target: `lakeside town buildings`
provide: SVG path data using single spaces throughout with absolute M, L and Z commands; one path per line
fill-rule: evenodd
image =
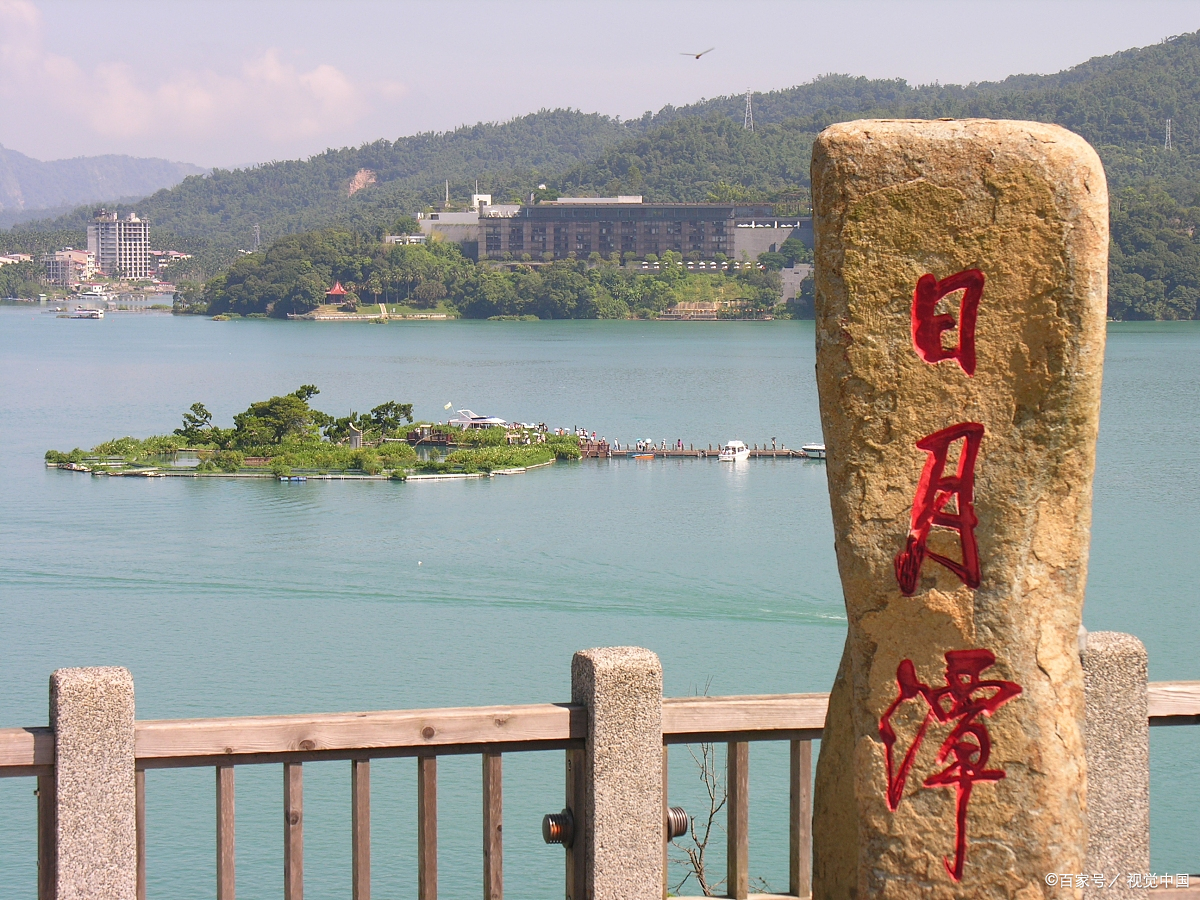
M 492 205 L 489 194 L 473 196 L 475 210 L 464 212 L 431 212 L 418 219 L 423 233 L 461 244 L 469 255 L 492 260 L 586 258 L 595 252 L 603 256 L 641 259 L 671 251 L 696 260 L 756 258 L 760 253 L 776 250 L 797 228 L 802 241 L 807 233 L 811 244 L 811 218 L 775 215 L 772 204 L 678 203 L 645 203 L 640 195 L 597 198 L 561 198 L 532 205 Z
M 45 269 L 47 283 L 67 287 L 92 278 L 96 272 L 96 260 L 93 252 L 66 247 L 60 250 L 44 254 L 42 261 Z
M 119 218 L 117 213 L 102 212 L 87 229 L 88 239 L 88 250 L 94 255 L 96 271 L 105 275 L 136 280 L 150 278 L 151 264 L 149 234 L 149 224 L 132 212 L 124 219 Z

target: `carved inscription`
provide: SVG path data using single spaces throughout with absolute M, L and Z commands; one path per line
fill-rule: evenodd
M 925 788 L 954 787 L 956 791 L 956 836 L 953 862 L 943 859 L 947 872 L 956 883 L 961 880 L 967 852 L 967 812 L 973 786 L 978 782 L 998 781 L 1006 777 L 1003 770 L 987 768 L 991 745 L 990 735 L 980 719 L 991 715 L 1003 705 L 1021 693 L 1022 688 L 1014 682 L 981 679 L 981 675 L 996 662 L 991 650 L 981 648 L 946 652 L 945 686 L 936 688 L 921 681 L 911 660 L 902 661 L 897 670 L 898 696 L 880 719 L 879 732 L 886 749 L 888 807 L 894 812 L 898 807 L 906 784 L 928 730 L 933 723 L 954 725 L 935 756 L 936 765 L 945 767 L 924 779 Z M 897 736 L 891 720 L 902 705 L 910 701 L 921 703 L 926 707 L 925 715 L 898 765 L 895 759 Z
M 975 331 L 978 308 L 985 282 L 985 275 L 975 268 L 957 273 L 939 281 L 933 274 L 922 275 L 917 283 L 913 298 L 911 327 L 914 347 L 918 355 L 927 363 L 934 364 L 947 359 L 955 359 L 967 376 L 973 376 L 976 368 Z M 937 303 L 944 297 L 959 290 L 963 291 L 957 322 L 953 315 L 935 313 Z M 949 349 L 943 346 L 942 334 L 953 329 L 958 326 L 958 343 Z
M 918 485 L 912 511 L 910 528 L 905 547 L 894 560 L 895 573 L 902 593 L 908 597 L 915 592 L 922 565 L 927 556 L 955 573 L 969 588 L 976 589 L 980 582 L 980 568 L 974 530 L 977 520 L 973 506 L 975 467 L 985 427 L 977 423 L 961 423 L 928 435 L 915 445 L 928 454 Z M 961 563 L 927 549 L 927 542 L 930 531 L 935 525 L 958 531 L 961 548 Z M 947 477 L 944 472 L 951 446 L 959 440 L 963 441 L 955 474 Z M 949 509 L 952 500 L 954 509 Z

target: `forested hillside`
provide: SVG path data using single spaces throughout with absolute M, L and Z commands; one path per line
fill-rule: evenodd
M 1078 132 L 1095 145 L 1105 164 L 1112 195 L 1121 202 L 1113 215 L 1112 315 L 1130 318 L 1195 318 L 1200 290 L 1200 253 L 1195 240 L 1196 185 L 1200 185 L 1200 32 L 1094 60 L 1049 76 L 1016 75 L 995 84 L 910 86 L 903 81 L 832 75 L 798 87 L 754 96 L 756 130 L 742 128 L 742 95 L 717 98 L 625 121 L 567 110 L 544 111 L 500 124 L 484 124 L 326 152 L 315 157 L 192 178 L 137 203 L 134 208 L 153 222 L 156 243 L 169 239 L 203 258 L 208 274 L 250 243 L 253 225 L 261 224 L 264 241 L 333 225 L 369 233 L 441 199 L 448 179 L 452 198 L 464 202 L 476 183 L 498 201 L 522 199 L 542 181 L 563 194 L 635 193 L 665 201 L 784 199 L 803 206 L 807 199 L 809 158 L 814 135 L 833 122 L 866 117 L 1002 117 L 1054 122 Z M 80 229 L 91 210 L 83 209 L 38 228 Z M 1162 146 L 1167 118 L 1172 120 L 1173 148 Z M 21 242 L 9 233 L 0 242 L 12 248 Z
M 253 226 L 258 223 L 265 239 L 325 227 L 332 223 L 368 228 L 394 220 L 399 212 L 412 212 L 443 198 L 447 179 L 453 196 L 463 202 L 475 189 L 475 179 L 481 179 L 480 189 L 497 195 L 497 201 L 520 196 L 531 186 L 593 156 L 642 127 L 637 122 L 629 126 L 609 117 L 566 110 L 538 112 L 503 124 L 478 124 L 442 134 L 423 134 L 392 141 L 382 140 L 356 148 L 332 149 L 306 160 L 274 162 L 243 170 L 215 170 L 211 175 L 188 179 L 174 189 L 160 192 L 135 205 L 137 212 L 160 227 L 183 237 L 200 237 L 225 246 L 248 247 Z

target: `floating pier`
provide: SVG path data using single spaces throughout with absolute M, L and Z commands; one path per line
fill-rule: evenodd
M 705 459 L 718 459 L 721 448 L 710 445 L 700 448 L 690 445 L 686 449 L 672 448 L 665 449 L 659 448 L 636 449 L 636 445 L 609 444 L 603 441 L 590 442 L 580 441 L 581 458 L 586 459 L 622 457 L 652 459 L 686 458 Z M 800 459 L 819 460 L 825 458 L 823 445 L 814 445 L 810 448 L 797 449 L 781 447 L 770 448 L 753 444 L 749 452 L 750 459 Z

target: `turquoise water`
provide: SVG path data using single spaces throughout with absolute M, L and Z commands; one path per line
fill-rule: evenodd
M 438 418 L 446 402 L 511 419 L 583 426 L 613 440 L 781 442 L 794 447 L 819 437 L 811 323 L 465 322 L 358 325 L 207 320 L 131 314 L 82 323 L 12 307 L 0 309 L 0 723 L 5 726 L 45 724 L 48 675 L 59 666 L 120 664 L 135 674 L 139 719 L 553 701 L 568 697 L 570 655 L 581 647 L 633 643 L 661 655 L 668 695 L 827 691 L 840 654 L 845 629 L 822 464 L 759 460 L 735 469 L 709 461 L 586 462 L 482 481 L 419 484 L 92 478 L 43 468 L 44 449 L 92 445 L 115 435 L 169 432 L 187 406 L 201 399 L 223 425 L 251 401 L 315 382 L 318 408 L 341 415 L 392 399 L 414 402 L 419 417 Z M 1110 326 L 1086 625 L 1135 633 L 1149 646 L 1152 679 L 1200 679 L 1193 598 L 1200 565 L 1192 544 L 1200 516 L 1200 327 L 1185 325 Z M 211 768 L 147 774 L 150 897 L 208 897 L 213 895 L 213 777 Z M 540 844 L 539 817 L 562 806 L 561 753 L 505 757 L 505 875 L 511 897 L 561 897 L 562 853 Z M 1197 871 L 1200 858 L 1200 728 L 1173 728 L 1152 736 L 1154 871 Z M 310 899 L 349 895 L 349 765 L 305 765 L 306 890 Z M 372 766 L 375 897 L 415 897 L 415 763 L 399 759 Z M 278 897 L 282 864 L 280 767 L 238 769 L 238 896 Z M 479 760 L 468 756 L 439 763 L 441 881 L 443 896 L 478 896 L 480 864 Z M 786 887 L 786 748 L 752 747 L 752 873 Z M 36 851 L 31 781 L 0 780 L 0 880 L 7 896 L 35 896 Z M 671 799 L 699 811 L 695 779 L 682 747 L 672 756 Z

